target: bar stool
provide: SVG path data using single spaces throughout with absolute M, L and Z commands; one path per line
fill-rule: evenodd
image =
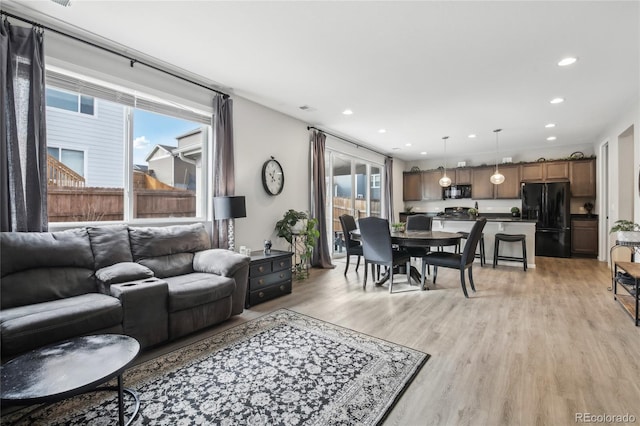
M 523 261 L 523 268 L 526 273 L 527 269 L 527 263 L 526 240 L 526 234 L 512 234 L 496 233 L 495 236 L 494 252 L 493 263 L 493 268 L 495 268 L 497 264 L 498 260 L 506 260 Z M 522 257 L 503 256 L 499 256 L 499 245 L 500 241 L 509 242 L 515 242 L 522 241 Z
M 481 263 L 482 268 L 486 263 L 485 250 L 484 237 L 484 233 L 482 233 L 479 242 L 479 246 L 480 252 L 475 254 L 475 258 L 479 258 Z M 456 231 L 457 233 L 462 235 L 462 239 L 467 240 L 469 236 L 469 232 Z M 460 242 L 457 246 L 457 250 L 455 250 L 459 253 L 461 249 L 460 244 Z

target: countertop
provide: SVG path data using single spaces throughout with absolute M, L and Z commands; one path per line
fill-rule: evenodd
M 487 222 L 509 222 L 528 223 L 532 223 L 534 224 L 538 221 L 531 219 L 523 219 L 518 217 L 506 216 L 502 217 L 498 216 L 486 216 L 480 215 L 477 217 L 485 217 L 487 220 Z M 446 221 L 474 221 L 476 220 L 469 217 L 453 217 L 437 216 L 433 216 L 433 220 Z

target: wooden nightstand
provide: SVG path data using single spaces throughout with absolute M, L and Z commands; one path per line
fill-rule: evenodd
M 245 305 L 246 308 L 283 295 L 291 293 L 292 289 L 292 259 L 293 253 L 279 250 L 271 250 L 271 255 L 266 255 L 261 251 L 255 251 L 251 253 L 251 257 L 249 275 L 249 287 L 247 293 Z

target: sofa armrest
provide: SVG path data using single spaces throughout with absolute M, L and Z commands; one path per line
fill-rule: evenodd
M 137 339 L 142 349 L 169 340 L 168 326 L 169 320 L 168 307 L 168 282 L 155 278 L 146 278 L 148 279 L 135 280 L 125 283 L 114 284 L 110 286 L 110 294 L 120 300 L 123 312 L 123 319 L 122 323 L 124 333 Z
M 210 249 L 194 253 L 193 270 L 197 272 L 209 273 L 234 278 L 237 287 L 232 295 L 232 316 L 243 312 L 248 284 L 248 278 L 250 258 L 228 250 L 222 249 Z

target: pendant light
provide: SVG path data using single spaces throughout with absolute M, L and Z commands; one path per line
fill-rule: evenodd
M 451 179 L 447 176 L 446 171 L 446 141 L 448 138 L 448 136 L 444 136 L 446 137 L 443 137 L 444 145 L 445 160 L 444 171 L 443 175 L 440 179 L 438 184 L 442 187 L 449 187 L 452 183 Z
M 497 129 L 493 131 L 496 135 L 496 165 L 495 172 L 490 178 L 490 182 L 493 184 L 497 185 L 501 184 L 505 181 L 505 177 L 499 172 L 498 167 L 498 155 L 499 151 L 498 144 L 498 133 L 503 129 Z

